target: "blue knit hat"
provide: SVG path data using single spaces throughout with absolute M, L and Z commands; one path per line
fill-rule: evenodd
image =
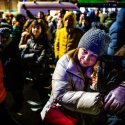
M 95 28 L 92 28 L 86 32 L 81 38 L 78 45 L 78 48 L 84 48 L 91 51 L 100 56 L 101 55 L 105 52 L 104 48 L 105 48 L 107 43 L 109 43 L 109 39 L 110 41 L 109 37 L 103 30 Z

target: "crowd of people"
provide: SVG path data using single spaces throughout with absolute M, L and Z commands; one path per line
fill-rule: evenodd
M 0 19 L 0 92 L 0 117 L 10 119 L 6 121 L 14 125 L 19 124 L 10 114 L 7 110 L 5 105 L 6 103 L 6 93 L 10 92 L 14 100 L 11 110 L 17 113 L 22 109 L 25 96 L 23 93 L 24 88 L 27 78 L 32 79 L 34 87 L 37 91 L 40 98 L 41 107 L 40 111 L 41 119 L 43 125 L 116 125 L 125 125 L 125 81 L 124 77 L 125 73 L 125 62 L 124 58 L 125 54 L 124 44 L 125 36 L 125 8 L 122 8 L 118 11 L 104 12 L 100 9 L 93 9 L 89 10 L 86 8 L 84 12 L 77 12 L 67 11 L 62 9 L 53 16 L 49 13 L 45 15 L 43 12 L 39 11 L 37 18 L 29 11 L 25 5 L 23 7 L 26 12 L 27 16 L 21 14 L 11 15 L 4 15 L 4 17 Z M 48 112 L 52 109 L 57 110 L 57 107 L 63 114 L 53 113 Z M 47 96 L 49 92 L 50 96 Z

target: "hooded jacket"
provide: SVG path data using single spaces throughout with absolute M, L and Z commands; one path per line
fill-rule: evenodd
M 67 12 L 64 16 L 63 20 L 64 26 L 64 27 L 58 30 L 56 34 L 54 46 L 54 50 L 55 56 L 58 60 L 61 57 L 70 50 L 77 48 L 78 44 L 78 43 L 80 39 L 83 34 L 82 30 L 81 30 L 77 28 L 76 27 L 76 17 L 74 13 L 72 12 Z M 65 27 L 65 19 L 68 17 L 70 17 L 68 16 L 72 17 L 72 28 L 69 28 Z

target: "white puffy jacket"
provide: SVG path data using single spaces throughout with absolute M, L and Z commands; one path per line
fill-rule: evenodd
M 52 79 L 52 90 L 51 95 L 49 100 L 43 109 L 41 113 L 41 116 L 43 120 L 44 118 L 46 113 L 49 109 L 54 99 L 62 106 L 72 111 L 76 111 L 77 112 L 90 114 L 95 115 L 99 114 L 100 110 L 101 103 L 100 94 L 97 92 L 86 92 L 85 89 L 85 78 L 82 71 L 81 70 L 80 66 L 74 61 L 73 57 L 77 50 L 73 50 L 68 53 L 64 55 L 63 56 L 57 63 Z M 89 67 L 85 75 L 88 75 L 90 69 Z

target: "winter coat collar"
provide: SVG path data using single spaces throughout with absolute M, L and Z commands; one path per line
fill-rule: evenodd
M 68 63 L 67 68 L 67 72 L 68 72 L 75 75 L 80 78 L 83 79 L 84 79 L 83 73 L 78 63 L 77 62 L 77 57 L 76 56 L 78 52 L 78 49 L 77 49 L 70 51 L 67 55 Z M 76 54 L 76 55 L 75 56 L 75 54 Z

